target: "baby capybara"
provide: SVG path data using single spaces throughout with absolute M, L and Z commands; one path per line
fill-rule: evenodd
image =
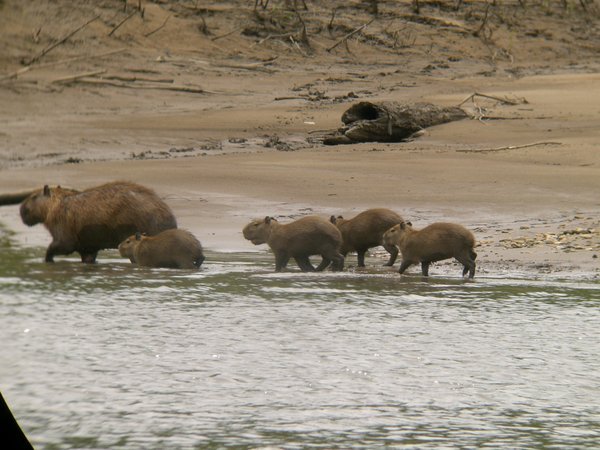
M 290 258 L 294 258 L 302 271 L 322 271 L 333 261 L 333 270 L 343 270 L 344 258 L 339 251 L 342 244 L 342 236 L 338 229 L 332 224 L 326 220 L 315 216 L 308 216 L 287 224 L 281 224 L 275 219 L 271 217 L 255 220 L 244 227 L 243 232 L 244 237 L 255 245 L 267 243 L 275 255 L 276 265 L 276 271 L 281 271 L 286 267 Z M 310 255 L 321 255 L 323 259 L 319 266 L 315 269 L 309 261 Z
M 180 229 L 168 229 L 154 236 L 147 236 L 137 233 L 129 237 L 119 244 L 118 248 L 121 256 L 129 258 L 132 263 L 136 263 L 140 266 L 169 268 L 192 269 L 199 268 L 205 259 L 201 244 L 195 236 L 188 231 Z
M 331 216 L 330 221 L 337 226 L 341 233 L 343 238 L 343 242 L 341 252 L 344 257 L 350 252 L 357 251 L 358 267 L 365 267 L 364 261 L 365 255 L 369 248 L 382 246 L 387 250 L 390 255 L 389 259 L 385 265 L 392 266 L 397 258 L 398 250 L 395 245 L 388 245 L 383 242 L 383 233 L 393 226 L 402 222 L 402 217 L 393 211 L 385 208 L 374 208 L 362 212 L 353 218 L 347 220 L 340 216 Z
M 21 203 L 20 212 L 23 222 L 30 227 L 42 222 L 53 237 L 46 251 L 45 262 L 52 262 L 55 255 L 67 255 L 73 252 L 79 252 L 82 262 L 91 263 L 95 262 L 99 250 L 117 247 L 126 237 L 138 231 L 153 235 L 165 230 L 177 227 L 177 222 L 170 209 L 152 190 L 137 184 L 126 182 L 113 182 L 82 191 L 58 187 L 51 189 L 47 186 L 31 195 Z
M 475 260 L 478 255 L 474 252 L 475 240 L 473 234 L 461 225 L 450 223 L 434 223 L 420 230 L 413 229 L 411 222 L 402 222 L 386 231 L 383 237 L 386 244 L 398 246 L 402 255 L 402 262 L 399 270 L 401 274 L 412 264 L 421 263 L 423 276 L 428 276 L 429 265 L 434 262 L 454 257 L 464 266 L 463 277 L 468 271 L 470 279 L 474 277 L 476 265 Z

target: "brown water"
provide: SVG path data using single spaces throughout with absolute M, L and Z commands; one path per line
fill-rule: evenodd
M 600 284 L 583 277 L 561 280 L 524 278 L 518 274 L 485 275 L 467 283 L 458 277 L 459 266 L 428 279 L 401 276 L 381 267 L 338 273 L 304 274 L 297 272 L 274 274 L 270 254 L 210 254 L 200 272 L 135 268 L 113 254 L 92 266 L 81 265 L 73 258 L 53 264 L 42 264 L 43 249 L 14 247 L 7 238 L 0 239 L 0 388 L 27 435 L 37 449 L 73 449 L 316 448 L 373 448 L 387 445 L 408 448 L 597 448 L 600 444 Z

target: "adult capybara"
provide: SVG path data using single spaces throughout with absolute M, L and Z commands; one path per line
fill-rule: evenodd
M 350 252 L 356 251 L 358 259 L 358 267 L 365 267 L 364 260 L 366 251 L 371 248 L 383 245 L 390 255 L 388 262 L 384 265 L 392 266 L 397 258 L 398 250 L 395 245 L 388 245 L 383 242 L 383 234 L 391 227 L 402 222 L 402 217 L 393 211 L 385 208 L 374 208 L 362 212 L 353 218 L 347 220 L 340 216 L 331 216 L 330 221 L 337 226 L 342 234 L 343 242 L 341 252 L 344 257 Z
M 53 237 L 46 251 L 45 262 L 52 262 L 55 255 L 67 255 L 73 252 L 80 253 L 82 262 L 91 263 L 95 262 L 99 250 L 117 247 L 125 238 L 138 231 L 153 235 L 165 230 L 177 227 L 176 219 L 168 206 L 152 190 L 137 184 L 126 182 L 113 182 L 82 191 L 58 187 L 51 189 L 47 186 L 31 195 L 21 204 L 20 212 L 23 222 L 30 227 L 42 222 Z
M 315 216 L 307 216 L 287 224 L 281 224 L 275 219 L 271 217 L 255 220 L 246 225 L 243 230 L 244 237 L 255 245 L 267 243 L 274 253 L 276 262 L 276 271 L 281 271 L 286 267 L 290 258 L 294 258 L 302 271 L 322 271 L 333 261 L 333 270 L 343 270 L 344 258 L 339 251 L 342 244 L 342 236 L 338 229 L 332 224 L 326 220 Z M 323 259 L 319 266 L 315 269 L 309 261 L 310 255 L 321 255 Z
M 168 229 L 154 236 L 149 236 L 143 235 L 139 232 L 129 237 L 119 244 L 118 248 L 121 256 L 129 258 L 131 262 L 141 266 L 171 268 L 190 269 L 199 268 L 205 259 L 201 244 L 195 236 L 188 231 L 180 229 Z
M 434 223 L 420 230 L 413 229 L 411 222 L 403 222 L 394 226 L 384 233 L 384 242 L 389 245 L 397 245 L 402 255 L 402 261 L 399 272 L 403 273 L 412 264 L 421 263 L 423 276 L 428 276 L 428 272 L 430 263 L 454 257 L 464 266 L 463 277 L 469 271 L 469 278 L 473 278 L 476 266 L 475 261 L 477 255 L 474 251 L 475 241 L 473 234 L 461 225 L 450 223 Z

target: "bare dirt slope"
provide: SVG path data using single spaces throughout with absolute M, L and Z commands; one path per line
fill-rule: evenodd
M 600 19 L 598 3 L 589 0 L 556 2 L 420 2 L 418 13 L 413 2 L 317 1 L 269 1 L 228 1 L 128 1 L 82 1 L 25 2 L 0 0 L 0 187 L 0 192 L 18 191 L 46 183 L 86 187 L 117 178 L 141 182 L 163 193 L 176 211 L 182 225 L 194 231 L 210 249 L 251 249 L 238 232 L 249 218 L 269 214 L 292 218 L 307 212 L 352 215 L 369 206 L 393 207 L 420 225 L 439 219 L 458 220 L 479 230 L 481 259 L 560 265 L 598 272 L 600 192 L 600 74 Z M 431 128 L 420 138 L 410 143 L 349 145 L 330 148 L 320 144 L 321 132 L 339 127 L 342 112 L 358 100 L 428 101 L 443 105 L 457 105 L 474 92 L 510 99 L 510 104 L 480 97 L 462 104 L 475 118 Z M 0 218 L 25 236 L 33 236 L 18 221 L 15 207 L 2 207 Z M 41 245 L 48 239 L 40 229 L 30 243 Z

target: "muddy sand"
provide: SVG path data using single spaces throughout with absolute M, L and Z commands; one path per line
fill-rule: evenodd
M 600 50 L 597 25 L 584 29 L 585 16 L 569 15 L 570 32 L 551 29 L 558 15 L 534 13 L 508 27 L 498 19 L 485 25 L 494 33 L 485 39 L 472 33 L 482 22 L 482 9 L 472 4 L 472 21 L 427 3 L 420 17 L 437 18 L 438 22 L 413 21 L 407 4 L 394 13 L 385 1 L 373 23 L 370 12 L 351 4 L 336 17 L 340 29 L 317 29 L 324 2 L 307 2 L 310 10 L 303 12 L 309 43 L 300 42 L 296 34 L 280 37 L 252 15 L 252 2 L 210 2 L 210 7 L 195 9 L 175 2 L 145 3 L 145 18 L 137 17 L 131 3 L 129 12 L 117 12 L 118 1 L 93 8 L 81 1 L 68 9 L 63 1 L 34 7 L 5 0 L 0 30 L 5 51 L 0 58 L 0 194 L 58 184 L 81 189 L 118 179 L 142 183 L 155 189 L 171 205 L 182 227 L 191 230 L 209 251 L 267 251 L 244 240 L 240 230 L 251 219 L 271 214 L 284 222 L 307 214 L 352 216 L 369 207 L 389 207 L 420 227 L 435 221 L 457 221 L 473 229 L 478 241 L 478 273 L 499 276 L 508 272 L 600 277 Z M 429 102 L 443 106 L 457 105 L 476 92 L 511 101 L 507 103 L 478 96 L 462 105 L 474 118 L 429 128 L 412 142 L 323 146 L 323 132 L 341 126 L 340 115 L 356 101 Z M 50 238 L 42 226 L 30 229 L 20 222 L 17 205 L 0 207 L 0 222 L 16 232 L 15 239 L 25 245 L 46 246 Z M 96 14 L 101 17 L 34 63 L 26 61 Z M 370 24 L 331 51 L 326 51 L 353 29 Z M 277 18 L 283 4 L 260 12 L 263 17 Z M 117 24 L 131 14 L 131 18 L 108 36 Z M 203 20 L 210 34 L 197 31 Z M 241 25 L 254 24 L 255 35 Z M 355 256 L 348 256 L 347 265 L 355 265 Z M 62 20 L 44 21 L 54 14 Z

